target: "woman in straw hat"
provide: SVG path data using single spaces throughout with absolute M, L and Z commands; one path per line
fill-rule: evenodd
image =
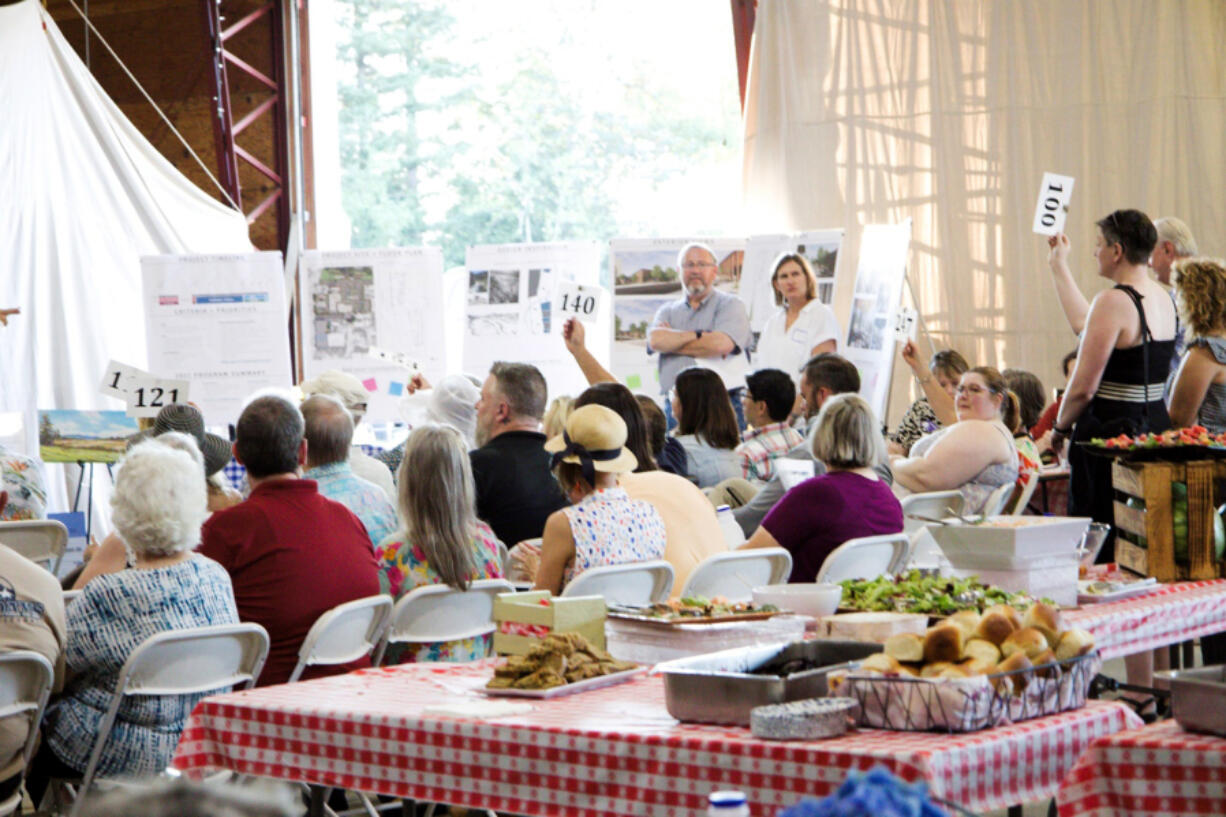
M 631 499 L 617 483 L 617 474 L 632 472 L 638 464 L 634 455 L 626 448 L 627 426 L 618 413 L 594 403 L 575 410 L 569 415 L 562 433 L 546 442 L 545 449 L 553 454 L 553 471 L 571 505 L 553 513 L 546 522 L 541 544 L 540 563 L 535 579 L 535 588 L 560 593 L 565 584 L 583 571 L 596 566 L 659 559 L 664 555 L 666 536 L 660 513 L 649 502 Z

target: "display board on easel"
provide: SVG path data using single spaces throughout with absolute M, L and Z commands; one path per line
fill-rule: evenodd
M 884 419 L 895 351 L 895 329 L 906 271 L 912 226 L 911 219 L 895 225 L 866 225 L 861 233 L 860 251 L 846 340 L 841 353 L 858 368 L 861 378 L 861 394 L 879 417 Z
M 374 422 L 399 420 L 397 404 L 414 372 L 420 372 L 433 382 L 445 374 L 446 346 L 443 324 L 443 256 L 438 248 L 417 247 L 304 253 L 299 268 L 298 322 L 303 376 L 305 380 L 331 369 L 343 370 L 361 380 L 370 394 L 366 418 Z

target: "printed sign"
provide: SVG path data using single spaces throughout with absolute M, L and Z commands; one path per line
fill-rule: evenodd
M 1043 178 L 1036 207 L 1033 230 L 1037 234 L 1049 236 L 1055 235 L 1063 230 L 1074 184 L 1073 177 L 1046 172 Z
M 151 378 L 150 374 L 140 369 L 116 361 L 110 360 L 106 368 L 100 386 L 100 393 L 126 401 L 134 380 L 141 378 Z
M 126 414 L 133 417 L 156 417 L 161 409 L 168 405 L 188 402 L 189 381 L 164 379 L 146 375 L 132 379 L 130 390 L 126 394 L 127 407 Z
M 559 313 L 559 327 L 563 326 L 566 318 L 574 317 L 586 323 L 594 323 L 599 313 L 601 298 L 603 290 L 599 287 L 593 286 L 586 286 L 568 283 L 563 283 L 558 286 L 556 297 L 556 307 Z

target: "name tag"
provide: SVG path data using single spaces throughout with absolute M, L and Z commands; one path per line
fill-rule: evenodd
M 794 342 L 802 344 L 808 340 L 810 334 L 807 329 L 800 328 L 796 328 L 791 331 L 790 339 Z

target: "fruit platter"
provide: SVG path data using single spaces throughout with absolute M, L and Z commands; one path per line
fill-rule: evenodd
M 1079 443 L 1090 453 L 1098 455 L 1135 461 L 1157 460 L 1170 461 L 1185 461 L 1226 457 L 1226 433 L 1213 434 L 1200 425 L 1185 428 L 1169 430 L 1161 433 L 1145 433 L 1134 436 L 1120 435 L 1109 438 L 1095 438 Z

